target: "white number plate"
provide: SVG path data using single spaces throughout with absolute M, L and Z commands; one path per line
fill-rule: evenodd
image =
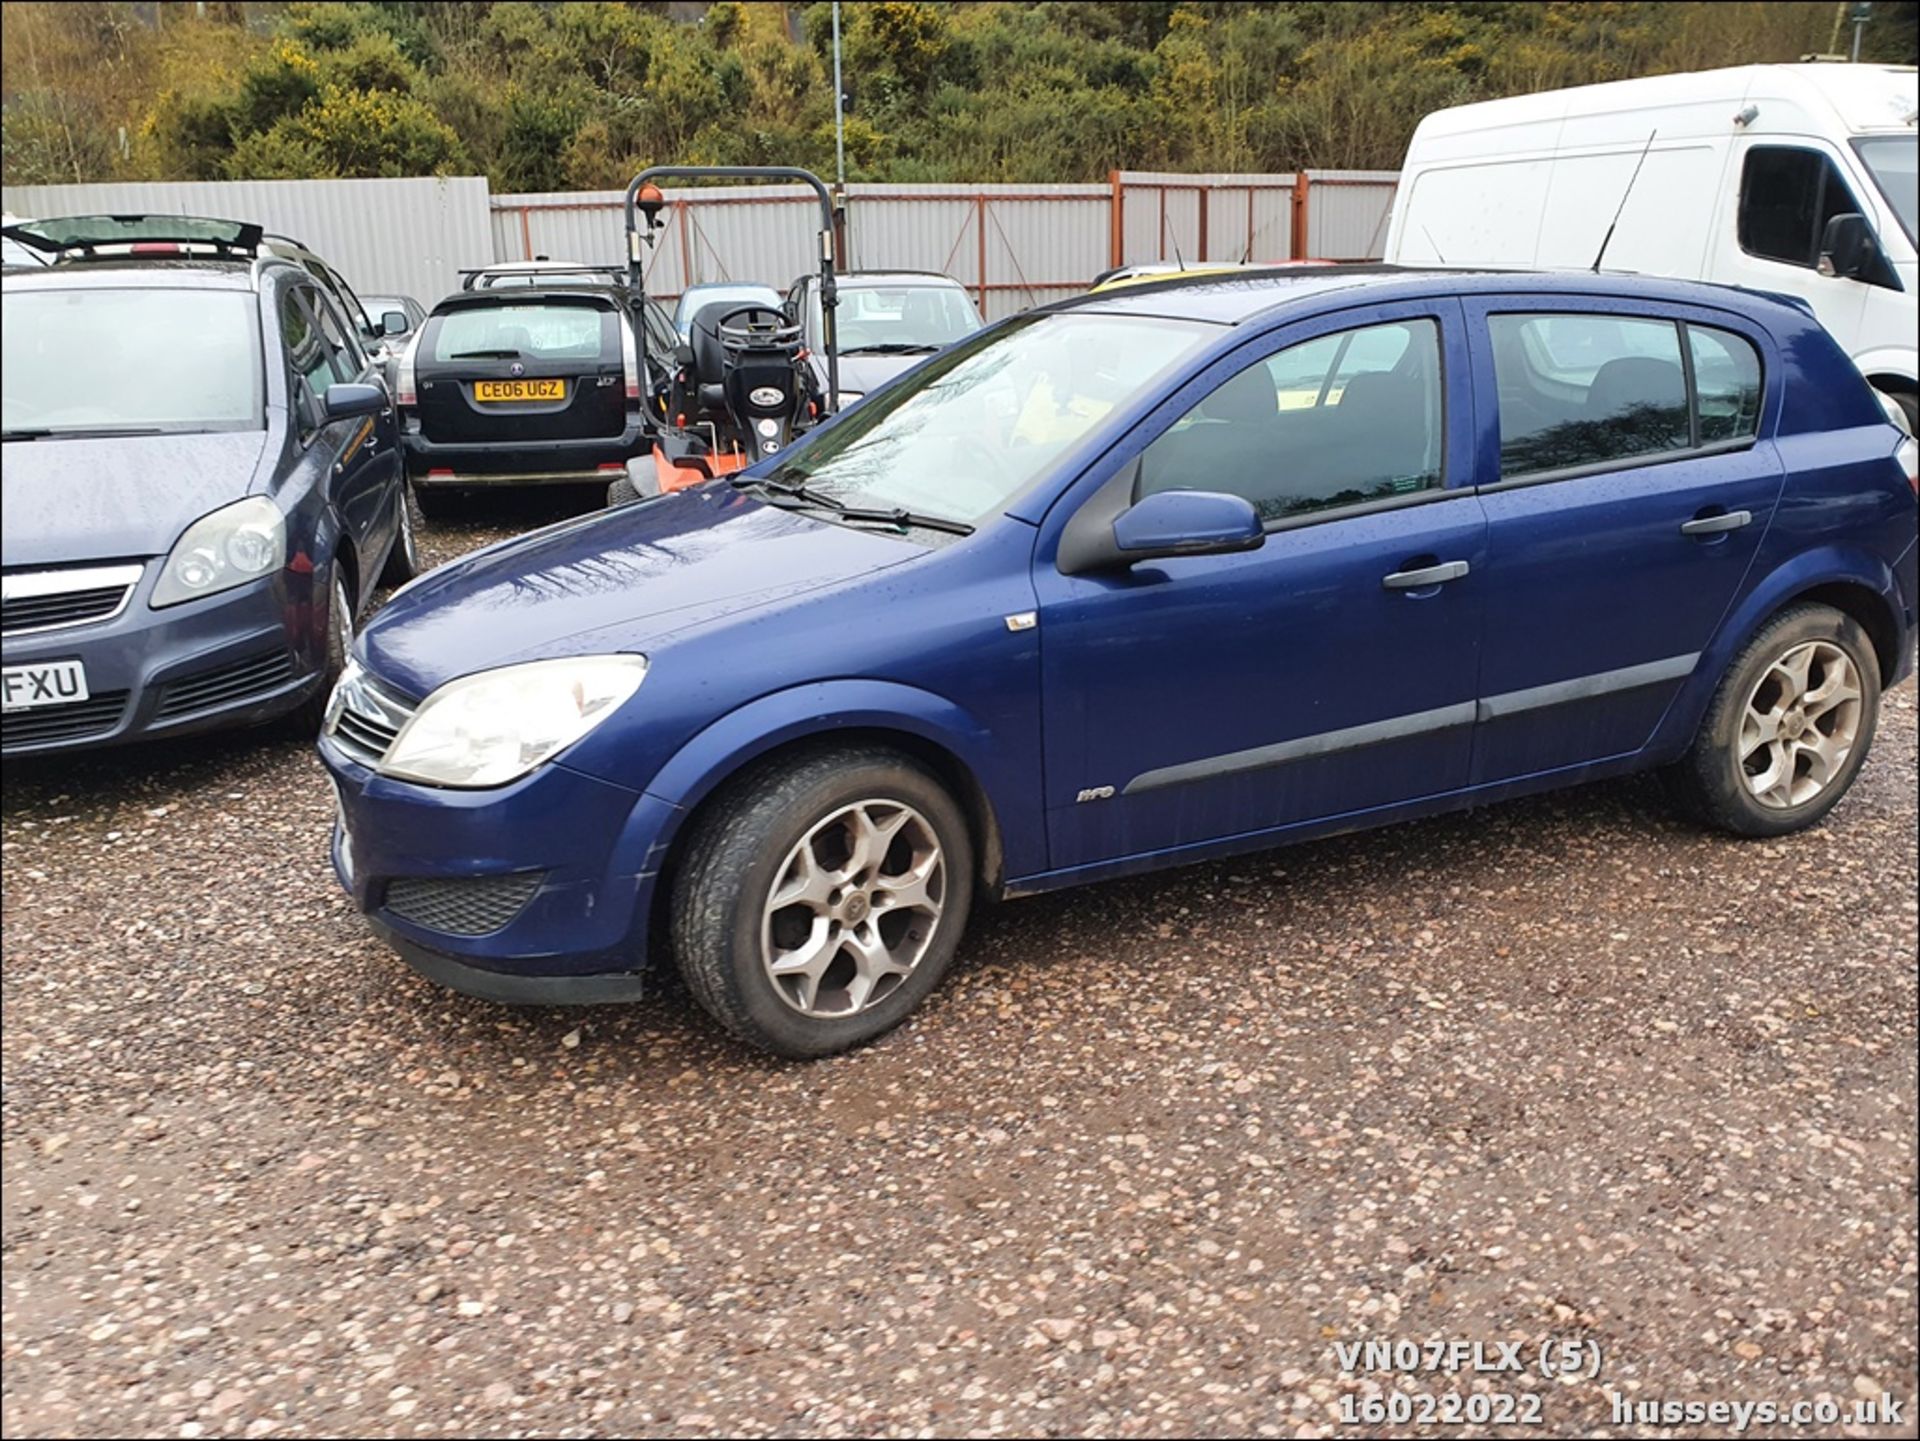
M 0 670 L 0 710 L 12 712 L 48 706 L 70 704 L 89 699 L 89 694 L 83 664 L 76 659 L 6 667 Z

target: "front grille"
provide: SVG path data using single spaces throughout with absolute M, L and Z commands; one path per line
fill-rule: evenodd
M 416 705 L 373 681 L 358 665 L 350 665 L 329 704 L 325 732 L 350 757 L 368 767 L 377 766 L 412 713 Z
M 109 616 L 118 610 L 130 587 L 122 585 L 96 588 L 57 595 L 32 596 L 6 600 L 0 607 L 0 631 L 10 634 L 79 624 Z
M 293 676 L 293 661 L 287 652 L 280 651 L 233 662 L 184 680 L 169 683 L 164 689 L 156 714 L 156 719 L 166 719 L 226 704 L 277 688 Z
M 460 878 L 403 877 L 388 882 L 384 908 L 389 914 L 424 928 L 451 935 L 480 936 L 499 930 L 517 917 L 540 888 L 546 872 L 525 872 L 510 875 Z
M 10 748 L 48 742 L 77 740 L 111 731 L 119 721 L 125 709 L 129 691 L 122 690 L 97 694 L 84 701 L 10 713 L 0 720 L 0 745 Z
M 0 633 L 11 635 L 49 630 L 101 621 L 116 615 L 124 606 L 142 571 L 138 564 L 126 564 L 7 574 L 0 582 Z

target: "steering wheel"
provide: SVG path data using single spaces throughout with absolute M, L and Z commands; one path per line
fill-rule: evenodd
M 713 322 L 714 331 L 724 345 L 728 344 L 727 329 L 739 322 L 757 340 L 763 332 L 753 330 L 758 325 L 776 331 L 798 331 L 798 324 L 787 317 L 784 311 L 757 303 L 737 307 L 724 313 Z M 770 340 L 776 336 L 766 336 Z

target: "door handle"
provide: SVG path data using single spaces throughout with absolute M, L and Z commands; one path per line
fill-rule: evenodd
M 1718 534 L 1740 529 L 1751 523 L 1753 515 L 1745 509 L 1708 516 L 1698 516 L 1680 525 L 1680 532 L 1687 536 L 1701 536 Z
M 1420 589 L 1441 584 L 1464 577 L 1469 574 L 1469 562 L 1457 560 L 1411 570 L 1397 571 L 1384 577 L 1382 583 L 1385 588 L 1396 590 Z

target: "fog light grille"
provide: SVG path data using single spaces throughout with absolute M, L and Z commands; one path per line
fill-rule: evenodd
M 389 914 L 420 927 L 451 935 L 478 936 L 500 930 L 518 916 L 538 891 L 544 879 L 545 872 L 525 872 L 510 875 L 454 878 L 432 877 L 401 877 L 388 882 L 384 908 Z

